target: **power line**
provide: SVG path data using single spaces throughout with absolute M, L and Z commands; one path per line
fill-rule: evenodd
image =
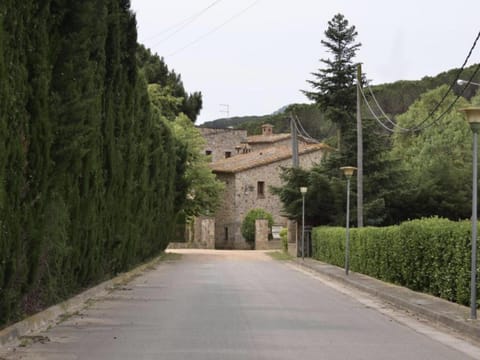
M 158 37 L 164 34 L 166 34 L 174 30 L 174 32 L 166 37 L 162 38 L 159 42 L 154 45 L 155 46 L 167 40 L 175 34 L 177 33 L 194 21 L 206 12 L 211 8 L 223 0 L 217 0 L 212 3 L 203 9 L 189 17 L 165 29 L 160 32 L 145 39 L 146 40 L 150 40 Z
M 384 118 L 393 126 L 405 131 L 409 131 L 407 130 L 409 129 L 401 127 L 389 118 L 389 116 L 385 113 L 383 109 L 380 105 L 373 92 L 370 85 L 367 82 L 367 86 L 369 90 L 369 92 L 375 104 L 380 111 Z
M 383 123 L 379 118 L 370 105 L 370 104 L 368 101 L 362 88 L 360 86 L 360 92 L 363 98 L 366 105 L 370 112 L 381 127 L 382 127 L 386 130 L 392 133 L 396 131 L 395 130 L 390 128 Z
M 316 143 L 319 143 L 319 141 L 311 136 L 309 134 L 305 129 L 300 121 L 300 120 L 296 114 L 294 114 L 295 124 L 296 127 L 298 132 L 306 139 Z M 300 132 L 299 130 L 300 127 Z
M 247 7 L 242 10 L 231 17 L 210 31 L 204 34 L 187 44 L 183 47 L 167 55 L 167 57 L 174 56 L 191 46 L 197 43 L 210 35 L 214 33 L 235 19 L 242 15 L 257 4 L 260 0 L 256 0 Z
M 378 123 L 385 129 L 390 132 L 394 132 L 394 128 L 404 132 L 418 132 L 430 127 L 437 123 L 449 112 L 450 112 L 455 105 L 465 92 L 466 88 L 472 81 L 480 71 L 480 63 L 479 63 L 470 77 L 467 81 L 466 84 L 455 98 L 446 108 L 440 115 L 431 122 L 427 124 L 423 121 L 421 123 L 410 128 L 405 128 L 400 126 L 393 121 L 387 116 L 375 97 L 373 92 L 369 85 L 368 87 L 372 97 L 377 107 L 382 113 L 384 118 L 391 124 L 392 124 L 393 128 L 388 127 L 380 120 L 379 116 L 375 113 L 367 99 L 363 90 L 361 90 L 362 96 L 370 112 Z M 439 108 L 438 103 L 434 111 L 436 112 Z M 433 111 L 429 113 L 433 113 Z
M 440 107 L 450 92 L 452 91 L 465 67 L 472 53 L 475 48 L 480 37 L 480 31 L 479 31 L 473 44 L 470 50 L 461 67 L 457 73 L 455 78 L 452 82 L 440 101 L 433 110 L 429 113 L 425 119 L 415 126 L 416 130 L 421 130 L 422 126 L 429 120 Z M 438 117 L 430 126 L 441 119 Z M 459 97 L 457 97 L 456 102 Z M 444 113 L 441 116 L 443 117 Z
M 443 118 L 453 107 L 458 101 L 465 91 L 466 87 L 475 77 L 480 70 L 480 64 L 478 64 L 476 69 L 467 82 L 467 84 L 443 112 L 435 119 L 431 123 L 426 124 L 441 107 L 449 94 L 457 83 L 472 53 L 475 48 L 480 37 L 480 32 L 479 32 L 462 65 L 448 89 L 434 108 L 420 123 L 410 128 L 404 128 L 398 125 L 387 116 L 377 100 L 370 86 L 367 84 L 371 95 L 377 107 L 383 115 L 383 116 L 393 127 L 405 132 L 418 132 L 432 126 Z M 388 131 L 393 132 L 394 130 L 383 123 L 379 118 L 370 105 L 362 88 L 361 90 L 362 96 L 369 110 L 379 124 Z
M 158 41 L 151 46 L 155 47 L 165 42 L 181 31 L 185 28 L 192 23 L 203 14 L 216 5 L 223 0 L 216 0 L 207 7 L 180 23 L 178 25 L 177 29 L 172 32 L 168 35 L 162 38 Z

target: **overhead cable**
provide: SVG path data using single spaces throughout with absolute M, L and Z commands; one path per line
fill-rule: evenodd
M 174 56 L 207 37 L 219 30 L 223 27 L 229 23 L 242 15 L 256 5 L 260 0 L 256 0 L 247 7 L 242 10 L 231 17 L 210 31 L 200 36 L 184 46 L 169 54 L 166 56 L 169 57 Z
M 360 88 L 360 92 L 368 109 L 378 124 L 386 130 L 392 133 L 396 131 L 395 130 L 391 128 L 390 128 L 383 123 L 374 111 L 370 105 L 370 104 L 367 99 L 363 90 L 362 87 L 358 87 Z
M 446 108 L 441 114 L 428 124 L 425 124 L 425 121 L 410 128 L 405 128 L 398 125 L 387 116 L 375 97 L 373 92 L 369 85 L 368 87 L 372 97 L 376 105 L 383 115 L 384 118 L 396 128 L 403 132 L 418 132 L 423 130 L 432 126 L 438 122 L 449 112 L 450 112 L 455 105 L 465 92 L 466 88 L 472 81 L 480 71 L 480 63 L 479 63 L 470 77 L 467 81 L 466 84 L 455 98 Z M 371 107 L 362 89 L 361 88 L 362 95 L 367 106 L 377 122 L 384 128 L 392 133 L 394 130 L 385 125 Z M 439 107 L 438 103 L 434 110 L 429 113 L 431 114 L 437 111 Z
M 300 120 L 296 114 L 294 114 L 293 117 L 295 121 L 294 120 L 294 124 L 296 128 L 298 133 L 308 140 L 309 140 L 315 143 L 319 143 L 319 141 L 311 136 L 309 134 L 305 129 L 300 121 Z
M 145 39 L 146 40 L 150 40 L 158 37 L 162 35 L 170 33 L 161 39 L 155 44 L 151 47 L 154 47 L 167 40 L 193 22 L 202 15 L 223 0 L 216 0 L 206 7 L 198 12 L 187 18 L 171 26 L 156 34 Z
M 453 89 L 460 77 L 460 76 L 464 69 L 472 53 L 475 48 L 480 37 L 480 31 L 479 31 L 473 44 L 469 51 L 469 52 L 462 65 L 460 69 L 458 70 L 454 80 L 452 82 L 440 101 L 435 107 L 432 111 L 430 111 L 426 118 L 414 127 L 416 128 L 411 131 L 421 130 L 426 122 L 432 118 L 435 113 L 440 107 L 443 103 L 448 95 Z M 438 117 L 434 122 L 439 121 Z M 442 116 L 445 114 L 443 112 Z

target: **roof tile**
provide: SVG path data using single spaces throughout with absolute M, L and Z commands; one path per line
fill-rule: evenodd
M 290 158 L 292 155 L 292 149 L 288 146 L 276 146 L 244 154 L 240 154 L 227 159 L 223 159 L 214 163 L 210 164 L 210 166 L 213 172 L 222 173 L 235 173 L 247 170 L 255 167 L 267 165 L 276 162 Z M 321 143 L 319 144 L 299 144 L 299 155 L 315 152 L 320 150 L 329 151 L 334 150 L 329 146 Z

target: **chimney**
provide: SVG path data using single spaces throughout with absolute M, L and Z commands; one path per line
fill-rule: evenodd
M 273 135 L 273 125 L 269 124 L 266 124 L 262 125 L 262 135 L 265 136 L 269 136 Z

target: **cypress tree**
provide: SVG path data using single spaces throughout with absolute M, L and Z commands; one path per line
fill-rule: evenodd
M 26 62 L 26 48 L 18 45 L 25 44 L 27 40 L 30 2 L 23 2 L 15 5 L 13 1 L 6 1 L 2 3 L 3 31 L 3 59 L 5 76 L 2 80 L 5 97 L 2 96 L 2 121 L 4 125 L 3 142 L 5 148 L 3 170 L 3 184 L 5 191 L 1 210 L 2 232 L 1 236 L 2 244 L 1 265 L 3 269 L 3 283 L 1 287 L 0 306 L 5 311 L 0 311 L 0 321 L 8 321 L 20 312 L 19 299 L 27 286 L 28 270 L 28 259 L 25 251 L 28 247 L 24 225 L 27 214 L 25 207 L 25 198 L 27 194 L 27 184 L 26 179 L 28 140 L 26 136 L 28 114 L 26 110 L 26 106 L 29 89 Z
M 135 17 L 130 10 L 130 2 L 121 0 L 28 0 L 18 3 L 10 0 L 0 2 L 0 323 L 4 324 L 68 296 L 82 288 L 93 284 L 116 272 L 125 270 L 139 262 L 155 255 L 167 246 L 175 221 L 174 204 L 176 165 L 174 138 L 158 112 L 151 110 L 145 80 L 138 73 Z
M 54 31 L 59 36 L 52 53 L 54 70 L 52 82 L 52 116 L 56 135 L 53 144 L 53 158 L 55 166 L 52 174 L 56 181 L 54 187 L 59 205 L 65 202 L 69 211 L 68 237 L 72 252 L 72 260 L 66 272 L 70 288 L 86 284 L 102 275 L 102 254 L 97 243 L 102 236 L 102 219 L 98 210 L 102 208 L 103 182 L 102 174 L 101 145 L 102 100 L 105 56 L 103 51 L 106 34 L 105 26 L 106 12 L 102 1 L 96 0 L 81 1 L 70 1 L 64 5 L 59 4 L 53 16 L 57 21 Z

